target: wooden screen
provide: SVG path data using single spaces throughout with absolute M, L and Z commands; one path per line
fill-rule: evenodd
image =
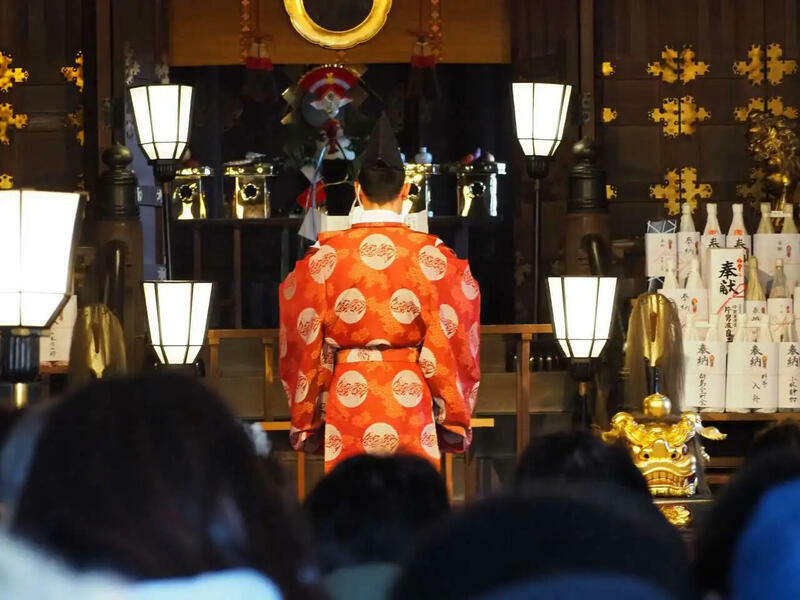
M 665 200 L 650 199 L 650 185 L 663 184 L 668 169 L 696 168 L 696 181 L 686 170 L 681 182 L 688 197 L 693 185 L 710 184 L 711 198 L 701 199 L 694 218 L 699 229 L 706 223 L 705 201 L 717 201 L 722 229 L 727 230 L 731 216 L 730 203 L 750 200 L 737 195 L 737 185 L 746 184 L 752 163 L 746 148 L 744 123 L 739 120 L 748 105 L 770 100 L 777 111 L 779 97 L 787 114 L 800 110 L 800 72 L 777 74 L 779 66 L 792 67 L 767 57 L 781 47 L 783 59 L 798 60 L 798 0 L 597 0 L 595 7 L 595 65 L 597 101 L 597 137 L 603 149 L 609 184 L 615 186 L 618 194 L 610 201 L 614 236 L 642 235 L 646 220 L 666 217 Z M 653 122 L 650 110 L 669 118 L 663 102 L 670 98 L 678 99 L 677 136 L 664 135 L 664 121 Z M 746 72 L 755 65 L 748 54 L 754 45 L 761 46 L 764 65 L 752 79 L 765 79 L 768 73 L 775 82 L 753 83 L 747 75 L 734 72 L 734 64 L 743 61 L 740 70 Z M 677 81 L 669 84 L 659 70 L 668 63 L 661 55 L 667 46 L 676 51 Z M 744 210 L 749 227 L 755 227 L 758 218 L 755 210 Z M 610 63 L 614 73 L 603 75 L 603 63 Z M 691 52 L 681 54 L 684 47 L 691 47 Z M 692 111 L 699 119 L 692 124 Z M 660 63 L 649 70 L 648 63 Z

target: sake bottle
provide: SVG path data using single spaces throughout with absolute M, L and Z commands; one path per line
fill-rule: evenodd
M 717 207 L 716 203 L 706 203 L 707 215 L 707 219 L 703 233 L 704 236 L 716 236 L 721 235 L 717 214 Z
M 737 320 L 736 327 L 733 339 L 734 342 L 743 342 L 748 341 L 748 335 L 749 325 L 746 313 L 739 313 L 737 316 Z
M 720 341 L 719 326 L 719 316 L 717 312 L 711 314 L 709 318 L 709 327 L 706 333 L 705 341 L 710 342 L 716 342 Z
M 751 240 L 744 223 L 743 212 L 743 204 L 739 203 L 732 204 L 732 221 L 726 239 L 726 246 L 729 248 L 744 248 L 748 256 L 751 252 Z
M 694 312 L 690 312 L 687 316 L 686 323 L 684 327 L 683 334 L 683 341 L 698 341 L 699 338 L 697 329 L 695 324 L 696 320 L 696 316 Z
M 784 299 L 789 297 L 787 287 L 786 276 L 785 276 L 783 260 L 778 258 L 775 263 L 775 274 L 769 296 L 770 299 Z
M 751 256 L 748 261 L 747 266 L 747 277 L 745 295 L 745 309 L 748 321 L 754 325 L 759 324 L 763 320 L 767 320 L 767 301 L 762 287 L 760 283 L 758 272 L 758 260 L 755 256 Z
M 691 213 L 691 208 L 688 202 L 684 202 L 681 207 L 681 216 L 679 230 L 677 235 L 678 245 L 678 279 L 679 283 L 684 283 L 690 271 L 691 260 L 697 256 L 699 251 L 700 235 L 696 230 Z
M 701 276 L 699 258 L 696 256 L 691 258 L 688 274 L 685 281 L 685 288 L 690 289 L 704 288 Z
M 784 209 L 784 218 L 782 232 L 784 234 L 795 233 L 799 233 L 793 216 L 793 204 L 787 204 Z
M 710 286 L 709 267 L 709 251 L 712 249 L 725 247 L 725 236 L 721 232 L 717 216 L 717 205 L 714 203 L 706 203 L 707 215 L 707 220 L 701 238 L 701 265 L 706 287 Z
M 774 232 L 770 216 L 771 206 L 769 202 L 762 202 L 760 205 L 761 218 L 756 233 L 761 234 L 765 233 L 770 234 Z
M 661 290 L 667 290 L 678 289 L 679 287 L 676 270 L 675 260 L 671 258 L 665 261 L 665 272 L 663 284 Z

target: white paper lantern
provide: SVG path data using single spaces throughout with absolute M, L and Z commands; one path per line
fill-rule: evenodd
M 550 277 L 548 279 L 555 336 L 565 355 L 569 358 L 594 358 L 600 355 L 608 339 L 613 314 L 617 279 L 612 277 Z
M 515 116 L 516 134 L 525 156 L 552 157 L 562 140 L 567 115 L 572 85 L 549 83 L 515 82 L 512 86 L 512 92 Z
M 193 87 L 184 85 L 170 84 L 153 84 L 129 88 L 140 146 L 150 161 L 177 161 L 182 155 L 189 141 L 193 101 Z
M 211 293 L 214 285 L 210 282 L 178 281 L 165 280 L 161 281 L 143 281 L 143 286 L 151 343 L 161 364 L 190 364 L 194 362 L 204 342 L 207 327 Z
M 72 262 L 81 204 L 81 194 L 27 190 L 0 190 L 0 327 L 45 328 L 51 324 L 69 298 L 71 291 Z

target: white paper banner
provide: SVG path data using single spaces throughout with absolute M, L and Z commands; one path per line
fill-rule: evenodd
M 787 327 L 793 326 L 793 302 L 791 298 L 771 298 L 767 300 L 767 310 L 769 317 L 769 328 L 772 339 L 777 342 L 786 341 L 781 339 L 781 336 L 785 334 Z
M 64 307 L 49 330 L 48 334 L 40 337 L 40 363 L 68 363 L 71 345 L 72 335 L 77 317 L 77 296 L 73 295 Z
M 781 342 L 779 345 L 779 355 L 780 357 L 778 369 L 779 376 L 778 381 L 779 392 L 778 401 L 778 410 L 794 412 L 800 410 L 800 343 L 796 342 Z
M 708 295 L 708 291 L 704 288 L 696 288 L 692 289 L 684 288 L 676 288 L 678 289 L 659 290 L 659 293 L 671 299 L 675 304 L 678 311 L 682 328 L 686 325 L 687 320 L 689 313 L 694 313 L 696 321 L 708 321 L 709 316 Z
M 645 244 L 647 277 L 663 277 L 666 272 L 667 261 L 671 259 L 677 262 L 677 235 L 674 233 L 645 233 Z
M 723 411 L 725 407 L 726 369 L 726 360 L 727 346 L 725 342 L 703 341 L 684 341 L 683 346 L 685 365 L 684 394 L 684 405 L 688 410 L 711 411 Z
M 684 286 L 688 275 L 692 259 L 699 256 L 700 233 L 696 232 L 678 232 L 677 236 L 678 268 L 678 280 L 680 286 Z
M 728 354 L 726 388 L 726 412 L 776 412 L 778 407 L 778 344 L 774 342 L 733 342 L 728 345 Z

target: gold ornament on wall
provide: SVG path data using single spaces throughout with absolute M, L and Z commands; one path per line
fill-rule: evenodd
M 796 123 L 781 116 L 776 116 L 766 112 L 752 112 L 748 120 L 747 141 L 747 148 L 752 154 L 757 164 L 763 168 L 765 174 L 766 190 L 771 196 L 773 210 L 783 211 L 787 203 L 791 202 L 792 196 L 800 174 L 800 158 L 798 154 L 800 147 L 800 139 L 796 131 Z
M 73 82 L 81 93 L 83 92 L 84 83 L 83 66 L 84 59 L 82 52 L 78 52 L 74 62 L 74 66 L 68 66 L 62 67 L 60 71 L 68 82 Z
M 65 126 L 73 126 L 76 130 L 76 137 L 79 141 L 82 147 L 84 144 L 84 138 L 85 134 L 84 129 L 84 121 L 83 106 L 79 105 L 75 111 L 66 115 L 66 119 Z
M 4 173 L 0 175 L 0 189 L 9 189 L 13 188 L 13 176 L 9 174 Z
M 681 202 L 686 201 L 691 208 L 692 212 L 697 209 L 698 199 L 707 199 L 712 196 L 713 190 L 710 184 L 697 182 L 697 169 L 693 167 L 685 167 L 679 170 L 671 169 L 666 172 L 664 184 L 650 185 L 649 194 L 651 198 L 662 200 L 669 215 L 679 215 Z
M 618 190 L 617 186 L 611 185 L 605 185 L 606 195 L 606 199 L 609 200 L 616 199 L 618 196 Z
M 0 106 L 0 143 L 6 145 L 10 144 L 10 139 L 8 136 L 8 130 L 10 126 L 18 129 L 24 128 L 27 124 L 28 118 L 27 114 L 21 113 L 15 113 L 13 107 L 10 103 L 2 103 Z
M 661 61 L 647 63 L 646 72 L 655 77 L 660 77 L 663 82 L 672 84 L 680 80 L 684 85 L 709 72 L 710 66 L 705 62 L 696 60 L 696 54 L 690 45 L 686 45 L 679 51 L 667 45 L 661 53 Z
M 784 77 L 797 71 L 797 60 L 782 59 L 783 50 L 780 44 L 774 43 L 767 46 L 765 63 L 765 53 L 759 44 L 753 44 L 748 51 L 747 60 L 733 62 L 733 70 L 735 74 L 747 77 L 752 85 L 762 85 L 765 79 L 772 85 L 780 85 L 783 81 Z
M 768 110 L 773 116 L 782 116 L 791 119 L 796 119 L 798 116 L 798 110 L 794 107 L 785 105 L 781 96 L 771 97 L 767 99 L 755 97 L 750 98 L 746 106 L 739 106 L 734 109 L 734 117 L 736 121 L 743 122 L 747 121 L 750 114 L 754 112 Z
M 779 44 L 773 43 L 768 46 L 767 51 L 767 79 L 771 85 L 777 85 L 781 84 L 785 75 L 794 74 L 797 70 L 797 60 L 786 60 L 782 59 L 783 51 Z
M 749 182 L 736 185 L 736 195 L 741 198 L 749 200 L 751 204 L 754 208 L 758 208 L 759 204 L 765 199 L 765 172 L 760 168 L 751 168 L 749 175 Z
M 616 111 L 609 107 L 603 107 L 602 114 L 601 118 L 603 123 L 608 123 L 616 120 L 618 115 Z
M 351 48 L 367 41 L 376 35 L 385 24 L 392 5 L 392 0 L 373 0 L 366 16 L 361 22 L 350 28 L 338 30 L 332 29 L 317 21 L 306 7 L 308 0 L 284 0 L 285 9 L 289 16 L 293 27 L 301 36 L 311 43 L 330 49 L 339 50 Z M 324 7 L 334 12 L 338 9 L 343 11 L 342 2 L 336 3 L 331 2 Z M 438 11 L 438 0 L 435 4 Z
M 11 55 L 6 55 L 0 51 L 0 90 L 6 92 L 16 83 L 20 83 L 26 81 L 29 75 L 28 71 L 21 68 L 11 68 L 10 65 L 13 61 Z
M 601 65 L 601 72 L 604 77 L 608 77 L 612 76 L 615 72 L 615 68 L 613 64 L 609 61 L 603 61 Z
M 680 134 L 685 135 L 691 135 L 696 131 L 696 123 L 710 119 L 711 113 L 703 107 L 698 107 L 692 96 L 685 96 L 679 99 L 675 98 L 667 98 L 662 101 L 662 108 L 652 109 L 649 113 L 650 119 L 655 122 L 662 122 L 662 131 L 665 136 L 676 137 Z

